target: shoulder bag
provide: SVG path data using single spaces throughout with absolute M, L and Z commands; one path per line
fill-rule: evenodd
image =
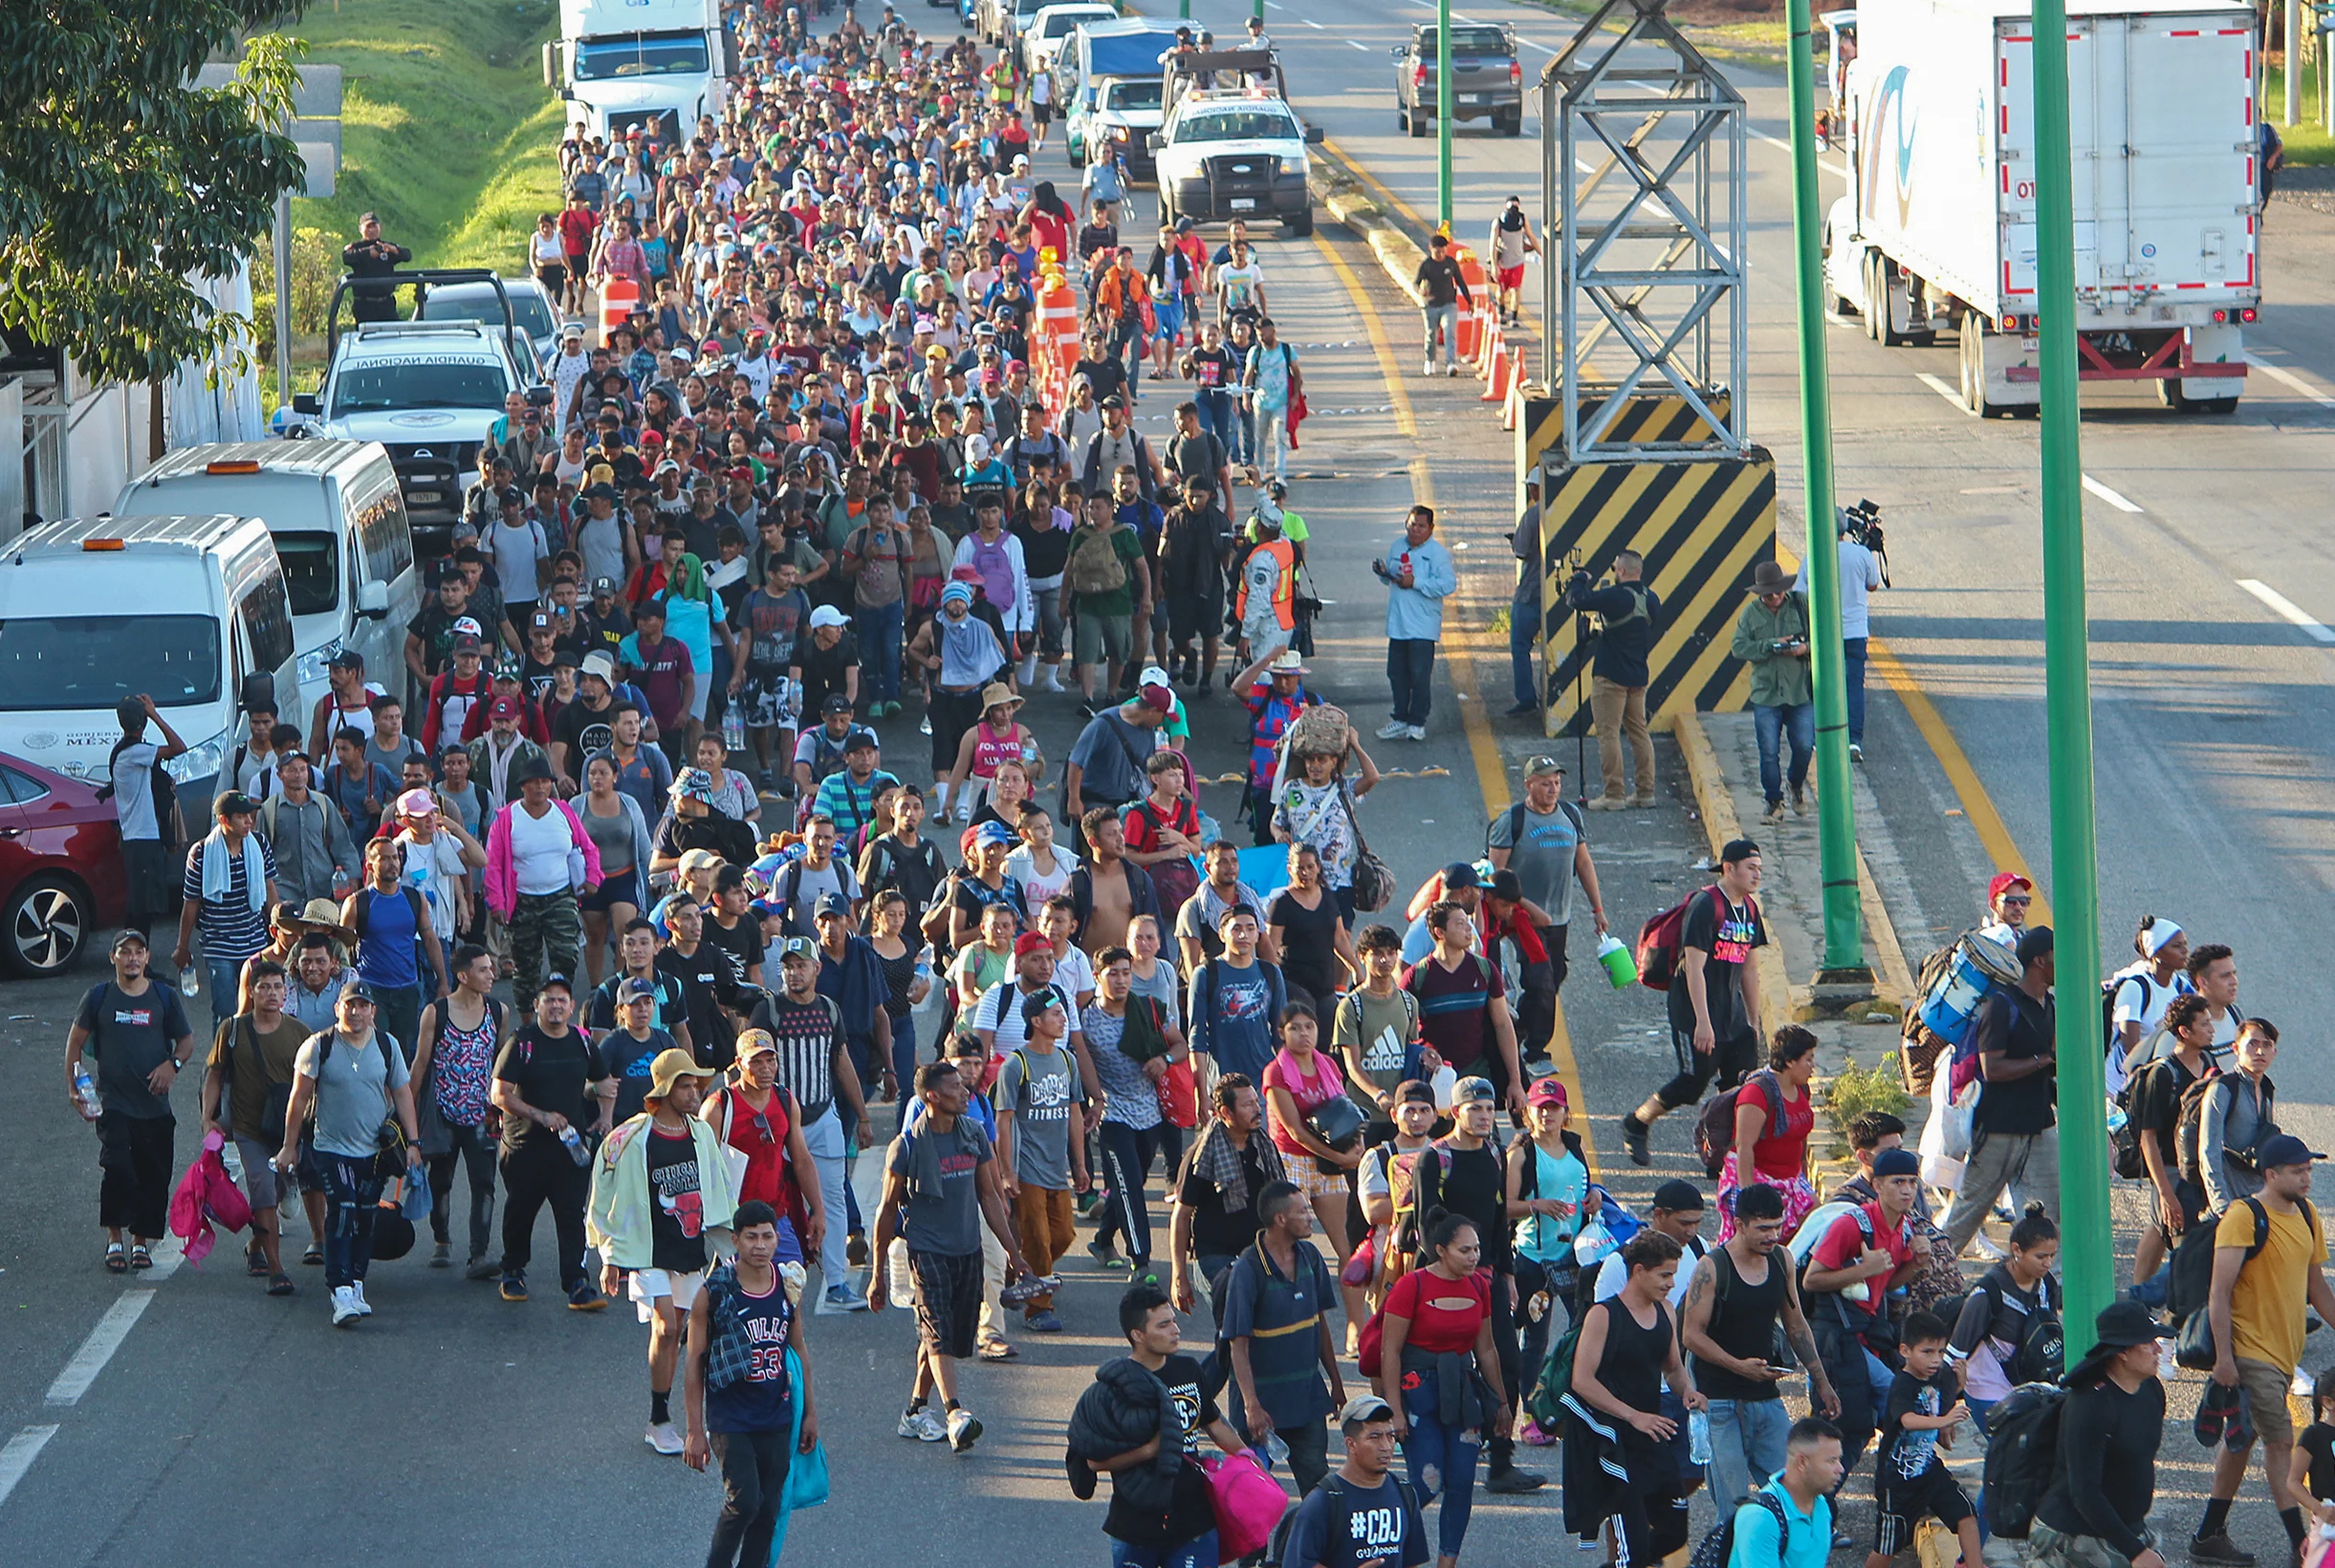
M 1339 785 L 1340 796 L 1355 834 L 1356 855 L 1351 876 L 1351 886 L 1357 910 L 1374 913 L 1386 907 L 1391 899 L 1394 887 L 1392 877 L 1384 863 L 1368 847 L 1360 824 L 1351 791 L 1342 773 Z

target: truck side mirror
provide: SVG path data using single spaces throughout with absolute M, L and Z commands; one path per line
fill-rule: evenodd
M 1157 132 L 1146 133 L 1146 144 L 1148 151 L 1154 155 L 1161 152 L 1165 143 L 1163 135 Z
M 1325 140 L 1325 131 L 1320 125 L 1309 125 L 1305 128 L 1303 141 L 1309 145 L 1320 145 Z
M 320 399 L 317 394 L 308 393 L 295 393 L 293 399 L 293 409 L 295 414 L 313 417 L 320 416 Z
M 388 589 L 385 583 L 375 580 L 359 583 L 356 596 L 356 613 L 361 618 L 377 620 L 386 618 L 389 609 Z

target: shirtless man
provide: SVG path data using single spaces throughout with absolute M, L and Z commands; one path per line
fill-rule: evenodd
M 1088 811 L 1080 822 L 1090 850 L 1090 860 L 1072 875 L 1068 895 L 1087 913 L 1078 936 L 1080 947 L 1090 955 L 1110 947 L 1126 945 L 1129 922 L 1139 914 L 1161 915 L 1148 875 L 1126 859 L 1124 828 L 1116 808 L 1098 807 Z

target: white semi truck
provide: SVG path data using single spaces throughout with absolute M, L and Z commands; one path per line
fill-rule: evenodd
M 2259 130 L 2255 120 L 2256 14 L 2243 0 L 2198 0 L 2161 10 L 2073 0 L 2068 27 L 2077 306 L 2082 380 L 2153 381 L 2166 407 L 2226 414 L 2236 407 L 2246 372 L 2244 330 L 2260 305 Z M 1826 222 L 1827 281 L 1836 312 L 1862 314 L 1868 335 L 1886 344 L 1927 343 L 1944 330 L 1959 338 L 1962 402 L 1980 417 L 2038 406 L 2037 220 L 2032 30 L 2023 0 L 1876 0 L 1855 12 L 1856 52 L 1847 73 L 1849 193 L 1833 204 Z
M 719 0 L 561 0 L 561 37 L 543 44 L 543 80 L 571 103 L 569 119 L 614 144 L 637 124 L 645 136 L 671 147 L 695 130 L 701 117 L 720 114 L 739 62 L 719 20 Z

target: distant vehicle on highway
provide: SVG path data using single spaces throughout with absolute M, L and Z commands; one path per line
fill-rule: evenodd
M 1126 164 L 1129 177 L 1139 181 L 1152 178 L 1153 164 L 1147 138 L 1161 125 L 1165 90 L 1162 56 L 1174 48 L 1174 21 L 1137 17 L 1115 20 L 1091 20 L 1077 26 L 1057 55 L 1058 100 L 1065 116 L 1065 135 L 1073 166 L 1106 159 L 1116 144 Z
M 1523 80 L 1514 33 L 1504 26 L 1455 25 L 1451 28 L 1454 121 L 1488 119 L 1502 135 L 1520 136 L 1523 117 Z M 1437 31 L 1433 23 L 1415 24 L 1411 38 L 1390 50 L 1395 61 L 1395 98 L 1399 126 L 1413 137 L 1424 137 L 1432 129 L 1438 104 Z
M 1091 22 L 1114 20 L 1120 15 L 1115 6 L 1097 0 L 1077 0 L 1073 3 L 1044 4 L 1031 20 L 1021 39 L 1024 70 L 1031 73 L 1055 66 L 1058 55 L 1080 26 Z
M 1279 219 L 1292 236 L 1309 236 L 1313 229 L 1307 145 L 1320 142 L 1320 130 L 1303 125 L 1284 98 L 1284 81 L 1277 56 L 1268 50 L 1191 52 L 1172 56 L 1167 78 L 1167 107 L 1162 127 L 1146 140 L 1155 157 L 1164 228 L 1188 215 L 1196 222 Z
M 0 753 L 0 966 L 17 976 L 37 977 L 65 973 L 79 961 L 95 932 L 119 925 L 124 914 L 126 885 L 117 813 L 110 799 L 99 800 L 96 784 L 67 776 L 11 754 Z
M 505 276 L 500 280 L 517 326 L 535 351 L 536 374 L 544 374 L 557 350 L 561 321 L 556 303 L 541 283 L 531 276 Z M 491 283 L 446 283 L 429 290 L 417 317 L 424 320 L 469 320 L 500 326 L 503 313 Z
M 672 148 L 707 116 L 719 116 L 727 102 L 729 81 L 739 73 L 738 46 L 723 28 L 715 0 L 561 0 L 561 37 L 542 44 L 542 80 L 567 100 L 566 120 L 585 124 L 590 134 L 616 144 L 636 125 L 650 139 Z

